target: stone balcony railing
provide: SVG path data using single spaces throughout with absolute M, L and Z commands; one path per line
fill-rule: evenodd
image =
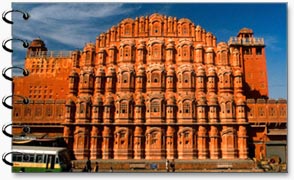
M 73 51 L 38 51 L 36 52 L 31 52 L 27 54 L 27 58 L 70 58 L 72 54 Z
M 234 37 L 230 37 L 230 40 L 228 42 L 229 45 L 263 45 L 261 46 L 265 45 L 264 43 L 264 39 L 262 38 L 242 38 Z

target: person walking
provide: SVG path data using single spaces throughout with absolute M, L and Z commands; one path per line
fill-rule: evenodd
M 175 172 L 175 163 L 173 158 L 170 164 L 171 170 L 173 172 Z
M 88 159 L 86 163 L 86 167 L 85 168 L 86 172 L 91 172 L 91 168 L 92 170 L 91 166 L 91 162 L 89 158 Z
M 166 165 L 165 163 L 166 167 L 166 172 L 169 172 L 169 164 L 170 166 L 169 160 L 166 160 Z
M 95 164 L 94 172 L 98 172 L 99 170 L 99 166 L 97 161 Z

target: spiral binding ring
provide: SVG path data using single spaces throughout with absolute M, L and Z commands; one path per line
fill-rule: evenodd
M 13 135 L 8 133 L 6 130 L 7 127 L 12 125 L 13 124 L 9 124 L 7 125 L 3 125 L 2 130 L 3 134 L 11 138 L 13 137 Z
M 26 40 L 24 40 L 16 38 L 11 38 L 13 39 L 4 40 L 2 43 L 2 45 L 3 49 L 7 51 L 12 53 L 13 51 L 13 50 L 7 47 L 6 48 L 6 43 L 13 40 L 18 40 L 23 42 L 23 46 L 24 48 L 28 48 L 29 46 L 29 42 Z
M 13 166 L 13 163 L 6 160 L 6 157 L 11 154 L 18 154 L 23 155 L 23 153 L 19 152 L 7 152 L 9 153 L 4 153 L 2 156 L 2 161 L 6 164 L 10 166 Z
M 6 96 L 3 97 L 2 102 L 2 103 L 6 108 L 13 109 L 13 107 L 12 106 L 7 104 L 6 101 L 7 99 L 13 96 L 19 97 L 23 99 L 23 103 L 25 104 L 29 104 L 29 99 L 26 97 L 18 95 L 12 95 L 5 97 Z
M 3 21 L 4 21 L 9 24 L 13 24 L 14 22 L 10 20 L 7 19 L 6 16 L 8 13 L 14 12 L 18 12 L 23 14 L 23 18 L 24 20 L 28 20 L 30 16 L 29 13 L 18 10 L 12 10 L 5 12 L 6 11 L 3 12 L 2 17 Z
M 17 12 L 23 14 L 23 18 L 24 20 L 28 20 L 30 16 L 27 12 L 22 11 L 18 10 L 12 10 L 5 12 L 5 10 L 2 14 L 2 17 L 3 21 L 9 24 L 13 24 L 14 23 L 13 21 L 6 18 L 7 14 L 10 13 Z M 15 38 L 11 38 L 13 39 L 4 40 L 2 43 L 2 45 L 3 49 L 7 51 L 12 53 L 14 51 L 5 45 L 10 41 L 15 40 L 22 41 L 24 49 L 29 47 L 29 43 L 28 41 Z M 14 68 L 21 69 L 23 70 L 23 74 L 24 76 L 28 76 L 29 75 L 29 71 L 25 69 L 18 67 L 8 67 L 10 68 L 5 68 L 2 70 L 2 74 L 5 79 L 12 81 L 14 79 L 5 74 L 10 69 Z M 11 96 L 3 97 L 2 102 L 2 104 L 7 108 L 12 109 L 13 107 L 7 104 L 6 101 L 9 97 L 15 96 L 20 97 L 23 99 L 23 103 L 26 104 L 30 103 L 29 102 L 29 99 L 25 97 L 18 95 L 9 95 Z M 7 153 L 4 153 L 2 156 L 2 161 L 6 164 L 10 166 L 13 166 L 13 162 L 10 162 L 6 160 L 6 157 L 11 154 L 20 154 L 22 155 L 24 153 L 16 152 L 11 152 Z M 6 130 L 6 128 L 14 124 L 3 125 L 2 130 L 3 134 L 9 137 L 13 138 L 13 135 L 7 132 Z M 24 125 L 22 129 L 23 133 L 26 134 L 30 132 L 30 127 L 25 125 Z
M 6 79 L 11 81 L 14 79 L 6 75 L 6 71 L 7 71 L 13 68 L 19 69 L 23 70 L 23 74 L 24 76 L 28 76 L 29 75 L 29 71 L 26 69 L 20 67 L 14 66 L 10 67 L 6 69 L 5 67 L 2 71 L 2 76 Z
M 12 122 L 11 124 L 3 125 L 2 130 L 3 134 L 11 138 L 13 138 L 13 135 L 7 132 L 6 130 L 8 127 L 13 125 Z M 22 125 L 22 131 L 24 135 L 30 133 L 30 127 L 27 125 Z

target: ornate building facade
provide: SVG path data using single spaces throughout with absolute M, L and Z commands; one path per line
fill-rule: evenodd
M 282 100 L 278 101 L 269 101 L 266 69 L 265 46 L 262 38 L 254 38 L 252 29 L 242 28 L 238 35 L 225 42 L 218 43 L 214 35 L 185 18 L 179 19 L 158 14 L 133 19 L 125 19 L 116 26 L 111 27 L 108 31 L 97 36 L 96 43 L 87 43 L 83 49 L 70 52 L 49 52 L 41 39 L 34 39 L 28 49 L 24 67 L 30 71 L 30 76 L 14 78 L 13 87 L 14 94 L 25 96 L 30 99 L 30 103 L 25 105 L 15 97 L 13 113 L 13 134 L 21 134 L 23 125 L 30 125 L 30 132 L 36 136 L 61 137 L 65 140 L 77 159 L 144 159 L 152 160 L 159 159 L 246 159 L 254 157 L 266 156 L 266 142 L 271 140 L 266 133 L 269 125 L 275 129 L 286 129 L 286 102 Z M 269 117 L 273 118 L 273 122 L 268 122 Z M 261 110 L 265 115 L 260 118 Z M 274 119 L 280 119 L 279 124 Z

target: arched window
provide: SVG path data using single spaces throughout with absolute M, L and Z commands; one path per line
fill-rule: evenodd
M 188 54 L 188 50 L 186 46 L 184 47 L 183 48 L 183 55 L 185 58 Z
M 161 56 L 161 48 L 160 44 L 154 44 L 152 47 L 152 58 L 160 58 Z
M 86 51 L 86 64 L 89 64 L 91 60 L 90 57 L 91 59 L 91 52 L 90 51 Z
M 122 74 L 122 82 L 124 83 L 128 83 L 128 74 L 126 72 Z
M 154 100 L 156 101 L 152 101 L 151 104 L 151 112 L 159 112 L 160 110 L 160 104 L 158 100 Z
M 160 77 L 159 73 L 152 73 L 152 82 L 155 83 L 159 83 L 160 81 Z
M 132 25 L 129 24 L 125 25 L 125 29 L 124 34 L 127 35 L 131 35 L 132 31 L 131 33 L 131 26 Z
M 161 35 L 161 26 L 160 22 L 156 21 L 158 22 L 154 22 L 153 25 L 152 34 L 156 36 Z
M 186 146 L 192 143 L 189 142 L 191 142 L 190 133 L 190 131 L 186 131 L 182 133 L 184 134 L 183 135 L 184 139 L 183 138 L 184 142 L 183 141 L 184 145 L 185 146 Z
M 187 35 L 188 33 L 187 27 L 185 25 L 182 30 L 183 35 Z
M 227 53 L 224 49 L 222 52 L 221 50 L 220 59 L 220 63 L 223 64 L 227 64 Z
M 228 102 L 226 104 L 226 113 L 229 113 L 227 114 L 231 113 L 231 104 L 232 103 Z
M 128 108 L 127 102 L 121 102 L 120 107 L 120 113 L 124 114 L 127 113 L 127 106 Z
M 185 83 L 189 83 L 189 73 L 184 73 L 183 78 L 183 82 Z
M 188 102 L 184 102 L 183 107 L 183 113 L 190 113 L 190 103 Z
M 124 49 L 124 57 L 127 58 L 130 56 L 130 47 L 126 46 Z
M 151 145 L 153 145 L 157 144 L 158 139 L 157 135 L 158 136 L 156 132 L 153 132 L 151 135 Z

